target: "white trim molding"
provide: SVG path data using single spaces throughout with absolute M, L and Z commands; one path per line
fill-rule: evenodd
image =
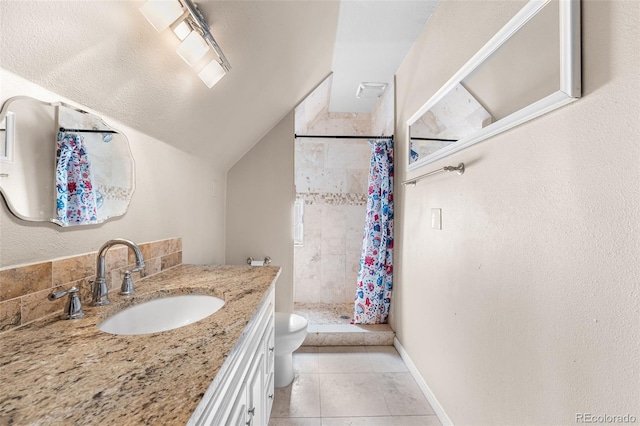
M 449 417 L 433 392 L 419 372 L 417 368 L 396 336 L 394 339 L 394 346 L 400 355 L 420 389 L 430 404 L 443 426 L 453 426 L 453 422 Z
M 530 0 L 526 5 L 497 33 L 424 104 L 405 123 L 407 131 L 407 143 L 410 148 L 411 126 L 466 78 L 470 75 L 549 3 L 554 1 L 559 3 L 559 21 L 560 49 L 560 66 L 558 72 L 560 87 L 554 92 L 541 99 L 490 124 L 488 126 L 463 137 L 456 142 L 412 163 L 409 154 L 406 159 L 407 172 L 411 172 L 500 133 L 575 101 L 581 97 L 581 41 L 580 18 L 580 0 Z

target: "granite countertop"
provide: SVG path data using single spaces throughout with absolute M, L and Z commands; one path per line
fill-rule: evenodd
M 181 265 L 136 283 L 136 295 L 127 297 L 119 296 L 116 291 L 110 293 L 111 304 L 104 307 L 83 306 L 87 316 L 77 320 L 60 320 L 58 315 L 0 334 L 0 424 L 185 424 L 191 415 L 279 273 L 279 267 Z M 213 295 L 226 301 L 224 307 L 215 314 L 189 326 L 159 333 L 133 336 L 112 335 L 98 330 L 97 325 L 107 317 L 131 305 L 163 296 L 192 293 Z

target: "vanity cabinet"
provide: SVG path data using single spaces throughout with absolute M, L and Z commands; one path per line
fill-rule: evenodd
M 274 371 L 274 292 L 273 284 L 261 304 L 253 315 L 242 334 L 189 420 L 188 425 L 200 425 L 267 426 L 274 397 L 273 375 Z
M 247 384 L 243 383 L 232 408 L 228 424 L 234 426 L 246 426 L 247 408 L 247 404 L 246 385 Z

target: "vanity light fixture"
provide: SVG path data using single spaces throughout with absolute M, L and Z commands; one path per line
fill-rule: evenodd
M 232 68 L 211 33 L 209 25 L 195 3 L 191 0 L 149 0 L 140 7 L 141 12 L 159 33 L 170 28 L 182 43 L 178 47 L 176 51 L 184 61 L 192 67 L 204 83 L 211 88 Z

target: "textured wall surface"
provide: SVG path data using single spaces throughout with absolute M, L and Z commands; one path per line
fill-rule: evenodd
M 183 259 L 184 263 L 213 264 L 224 264 L 224 173 L 197 157 L 186 153 L 124 125 L 97 111 L 89 110 L 126 135 L 129 141 L 136 166 L 136 187 L 128 212 L 122 217 L 111 219 L 99 225 L 63 228 L 49 223 L 34 223 L 22 221 L 14 217 L 4 204 L 0 209 L 0 267 L 6 267 L 95 251 L 107 240 L 118 237 L 127 238 L 137 242 L 152 241 L 174 237 L 183 237 Z M 63 101 L 87 110 L 86 108 L 4 70 L 0 69 L 0 101 L 19 95 L 25 95 L 48 101 Z
M 463 176 L 440 174 L 407 188 L 396 185 L 398 236 L 393 324 L 399 339 L 454 424 L 575 424 L 577 413 L 640 415 L 639 353 L 640 267 L 640 129 L 640 55 L 640 3 L 636 1 L 582 1 L 583 69 L 583 99 L 407 175 L 404 170 L 407 151 L 406 120 L 518 10 L 524 2 L 466 1 L 443 1 L 396 75 L 398 180 L 464 160 L 468 168 Z M 442 208 L 442 231 L 431 229 L 430 208 Z
M 293 207 L 295 194 L 294 181 L 294 114 L 292 112 L 279 123 L 238 162 L 227 172 L 226 225 L 226 264 L 246 264 L 246 259 L 250 256 L 258 260 L 270 255 L 273 265 L 281 266 L 282 270 L 276 284 L 276 311 L 291 312 L 293 308 Z
M 395 97 L 395 90 L 394 81 L 389 82 L 387 87 L 372 111 L 372 123 L 371 125 L 372 135 L 381 135 L 388 136 L 394 134 L 394 121 L 395 117 L 394 113 Z
M 304 200 L 304 240 L 302 246 L 296 246 L 294 252 L 295 302 L 310 303 L 353 303 L 359 266 L 366 210 L 366 199 L 371 148 L 365 140 L 331 139 L 313 139 L 297 138 L 295 150 L 295 176 L 296 198 Z
M 295 134 L 301 135 L 370 135 L 371 129 L 372 113 L 358 113 L 328 112 L 329 104 L 330 92 L 333 82 L 333 75 L 331 75 L 323 81 L 295 108 Z

